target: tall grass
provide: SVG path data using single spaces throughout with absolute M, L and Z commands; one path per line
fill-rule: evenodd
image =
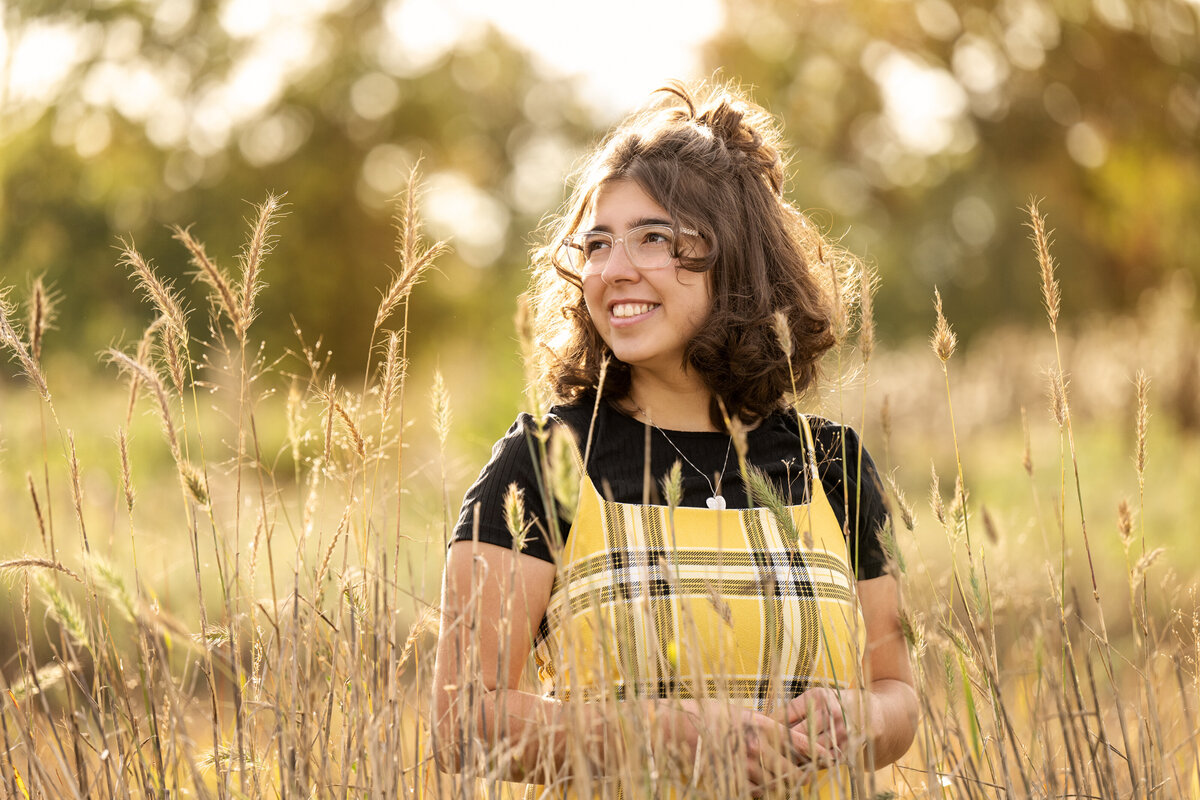
M 517 792 L 501 780 L 519 771 L 554 785 L 564 774 L 547 764 L 516 764 L 524 746 L 478 726 L 478 697 L 463 691 L 458 774 L 436 769 L 428 721 L 438 593 L 422 580 L 440 562 L 455 508 L 446 466 L 452 416 L 450 390 L 438 376 L 428 418 L 413 411 L 409 399 L 408 309 L 416 286 L 444 248 L 422 237 L 415 170 L 398 212 L 396 277 L 383 291 L 359 388 L 329 373 L 320 345 L 303 340 L 277 356 L 251 336 L 282 198 L 270 197 L 256 209 L 234 272 L 222 268 L 187 227 L 174 232 L 208 294 L 203 338 L 182 293 L 126 242 L 120 260 L 156 315 L 134 347 L 105 354 L 129 393 L 107 432 L 85 418 L 86 443 L 54 404 L 59 392 L 72 393 L 71 376 L 46 375 L 40 353 L 53 313 L 53 294 L 35 282 L 23 324 L 10 292 L 0 293 L 0 342 L 36 394 L 42 445 L 36 462 L 6 465 L 5 482 L 20 482 L 42 551 L 7 554 L 0 564 L 17 635 L 0 666 L 0 794 L 13 798 L 498 796 Z M 1028 426 L 1011 470 L 1029 483 L 1028 503 L 1000 509 L 972 479 L 967 457 L 973 441 L 955 426 L 956 346 L 949 310 L 937 295 L 933 343 L 954 459 L 953 489 L 947 502 L 935 467 L 928 514 L 914 509 L 901 489 L 926 471 L 894 448 L 892 407 L 868 420 L 865 394 L 852 425 L 880 429 L 895 513 L 886 543 L 906 599 L 903 626 L 914 660 L 923 713 L 916 743 L 901 763 L 873 776 L 868 755 L 853 758 L 842 791 L 910 797 L 1177 797 L 1200 794 L 1199 635 L 1194 576 L 1162 580 L 1161 532 L 1145 525 L 1147 505 L 1182 487 L 1147 483 L 1153 385 L 1145 374 L 1130 375 L 1136 401 L 1129 420 L 1136 499 L 1112 504 L 1114 519 L 1089 518 L 1083 498 L 1089 473 L 1109 468 L 1082 458 L 1071 397 L 1087 388 L 1072 383 L 1059 348 L 1060 293 L 1042 214 L 1032 205 L 1030 216 L 1055 358 L 1045 400 L 1054 421 L 1049 445 L 1058 455 L 1052 493 L 1035 480 Z M 737 720 L 704 719 L 721 733 L 691 764 L 677 764 L 638 720 L 615 706 L 617 741 L 596 742 L 580 717 L 566 716 L 568 731 L 532 731 L 571 749 L 561 757 L 584 794 L 605 792 L 598 772 L 613 771 L 638 792 L 671 783 L 679 797 L 738 796 L 749 784 L 739 770 Z M 411 482 L 403 458 L 412 425 L 435 431 L 439 456 L 435 522 L 418 535 L 404 523 Z M 153 409 L 165 448 L 143 456 L 168 469 L 141 487 L 129 443 L 137 407 Z M 146 561 L 144 532 L 149 525 L 168 527 L 187 563 L 187 589 Z M 109 451 L 118 490 L 106 515 L 87 502 L 87 456 Z M 876 349 L 869 276 L 860 287 L 858 358 L 873 369 L 890 354 Z M 549 438 L 535 443 L 555 475 L 570 449 Z M 521 497 L 513 494 L 506 505 L 518 547 L 526 532 Z M 1040 550 L 997 521 L 1020 519 L 1047 542 Z M 477 664 L 478 631 L 466 630 L 461 664 Z M 1121 555 L 1121 583 L 1105 582 L 1103 565 Z M 555 502 L 575 503 L 559 474 Z

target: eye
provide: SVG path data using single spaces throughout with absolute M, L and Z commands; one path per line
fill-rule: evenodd
M 664 227 L 648 227 L 640 230 L 637 241 L 638 245 L 644 247 L 669 247 L 673 241 L 673 234 L 670 228 Z
M 602 233 L 589 233 L 587 234 L 582 234 L 578 237 L 579 245 L 585 256 L 589 257 L 597 252 L 612 247 L 612 239 L 608 234 Z

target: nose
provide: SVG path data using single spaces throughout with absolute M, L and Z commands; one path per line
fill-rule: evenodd
M 630 260 L 623 238 L 614 241 L 611 251 L 600 273 L 601 281 L 612 286 L 619 282 L 630 281 L 637 281 L 640 277 L 640 273 Z

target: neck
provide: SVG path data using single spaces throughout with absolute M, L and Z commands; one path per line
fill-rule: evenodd
M 667 379 L 640 371 L 635 367 L 632 376 L 631 388 L 628 400 L 639 417 L 662 428 L 684 431 L 715 431 L 709 412 L 712 395 L 702 382 L 685 373 L 673 379 Z

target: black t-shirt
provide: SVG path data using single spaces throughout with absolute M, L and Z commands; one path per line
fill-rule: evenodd
M 591 425 L 591 442 L 586 470 L 594 485 L 609 499 L 624 503 L 644 503 L 647 485 L 651 504 L 664 504 L 659 495 L 659 485 L 677 460 L 682 466 L 682 506 L 704 507 L 713 490 L 709 483 L 717 472 L 723 474 L 720 492 L 729 508 L 748 508 L 750 504 L 727 433 L 710 432 L 662 431 L 633 419 L 604 401 L 597 406 L 589 395 L 576 403 L 551 408 L 549 428 L 561 423 L 574 435 L 580 454 L 586 450 Z M 536 424 L 529 414 L 521 414 L 503 438 L 494 445 L 491 459 L 467 492 L 453 536 L 454 540 L 472 540 L 477 525 L 479 541 L 512 548 L 513 540 L 504 519 L 504 496 L 513 482 L 522 492 L 529 531 L 524 553 L 552 562 L 542 485 Z M 878 538 L 889 516 L 876 466 L 852 429 L 818 417 L 808 417 L 814 440 L 818 470 L 826 495 L 847 536 L 849 558 L 860 580 L 877 577 L 885 573 L 886 559 Z M 809 491 L 803 434 L 793 413 L 775 412 L 747 434 L 747 460 L 770 479 L 785 502 L 793 505 L 807 502 Z M 650 482 L 645 479 L 645 453 L 649 426 Z M 563 537 L 569 532 L 571 520 L 559 518 L 558 529 Z M 846 508 L 852 512 L 848 526 Z

